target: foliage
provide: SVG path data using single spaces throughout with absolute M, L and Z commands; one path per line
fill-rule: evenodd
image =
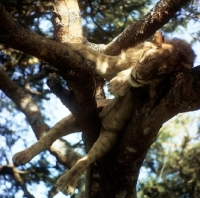
M 200 172 L 199 165 L 199 141 L 198 126 L 195 124 L 198 123 L 199 118 L 199 114 L 193 115 L 191 113 L 187 115 L 180 115 L 176 118 L 165 124 L 165 126 L 160 130 L 158 138 L 149 151 L 144 163 L 144 168 L 149 176 L 139 182 L 139 190 L 138 197 L 143 197 L 148 198 L 155 197 L 164 198 L 170 197 L 173 193 L 173 197 L 176 198 L 199 197 L 200 193 L 200 183 L 199 176 Z

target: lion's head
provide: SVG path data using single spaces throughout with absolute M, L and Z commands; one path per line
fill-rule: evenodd
M 182 40 L 176 39 L 168 40 L 164 40 L 161 32 L 157 32 L 153 38 L 152 42 L 146 42 L 144 45 L 139 57 L 131 71 L 130 84 L 131 82 L 132 86 L 138 87 L 142 86 L 146 84 L 151 84 L 155 82 L 159 82 L 165 78 L 170 74 L 175 71 L 183 69 L 192 69 L 195 57 L 195 54 L 190 45 Z

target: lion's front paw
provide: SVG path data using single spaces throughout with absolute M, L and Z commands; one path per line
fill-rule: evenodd
M 71 175 L 67 172 L 68 173 L 66 173 L 59 178 L 57 182 L 57 190 L 62 192 L 67 195 L 72 195 L 74 194 L 78 179 L 80 178 L 78 177 L 77 179 L 76 177 Z
M 29 152 L 26 150 L 19 152 L 14 155 L 12 159 L 15 164 L 19 165 L 23 165 L 30 161 L 31 160 L 31 156 Z
M 124 96 L 131 86 L 130 85 L 128 81 L 128 80 L 121 78 L 116 77 L 114 78 L 110 81 L 110 82 L 108 86 L 108 91 L 113 95 L 117 97 L 120 96 Z

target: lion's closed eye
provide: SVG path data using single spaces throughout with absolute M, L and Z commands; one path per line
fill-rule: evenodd
M 156 58 L 151 56 L 149 56 L 148 63 L 152 63 L 156 62 Z
M 143 57 L 139 62 L 144 64 L 148 64 L 151 60 L 150 56 L 143 56 Z

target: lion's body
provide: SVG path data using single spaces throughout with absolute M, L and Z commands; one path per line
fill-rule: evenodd
M 116 141 L 119 132 L 123 130 L 131 119 L 133 110 L 134 110 L 133 95 L 129 90 L 130 86 L 138 87 L 146 85 L 149 85 L 150 89 L 149 93 L 151 97 L 155 96 L 157 84 L 172 72 L 184 68 L 192 69 L 192 68 L 195 55 L 189 44 L 186 43 L 180 40 L 171 40 L 163 42 L 161 33 L 157 33 L 154 38 L 153 42 L 148 42 L 139 45 L 134 48 L 130 48 L 126 52 L 122 52 L 119 56 L 106 56 L 88 48 L 80 44 L 70 44 L 70 46 L 82 56 L 96 63 L 95 72 L 103 77 L 110 82 L 109 89 L 115 96 L 124 96 L 114 98 L 109 104 L 105 106 L 100 114 L 101 122 L 102 125 L 99 137 L 87 155 L 81 159 L 67 172 L 58 180 L 57 185 L 59 190 L 66 194 L 73 194 L 79 178 L 81 174 L 85 171 L 88 166 L 106 153 L 112 148 Z M 70 115 L 59 122 L 43 137 L 35 144 L 23 151 L 15 154 L 13 158 L 13 161 L 18 164 L 24 164 L 29 161 L 40 152 L 46 149 L 58 138 L 67 134 L 81 130 L 74 117 Z
M 108 56 L 100 53 L 85 46 L 81 44 L 76 44 L 70 43 L 69 46 L 76 51 L 83 57 L 96 63 L 95 72 L 110 82 L 108 87 L 111 94 L 115 96 L 124 96 L 127 91 L 131 86 L 136 87 L 140 87 L 146 85 L 150 85 L 150 91 L 149 93 L 151 97 L 155 96 L 156 85 L 168 75 L 175 71 L 185 68 L 190 69 L 192 68 L 195 55 L 190 45 L 182 40 L 178 39 L 167 40 L 163 41 L 161 32 L 157 32 L 154 37 L 152 42 L 147 42 L 138 44 L 137 46 L 121 52 L 121 54 L 117 56 Z

